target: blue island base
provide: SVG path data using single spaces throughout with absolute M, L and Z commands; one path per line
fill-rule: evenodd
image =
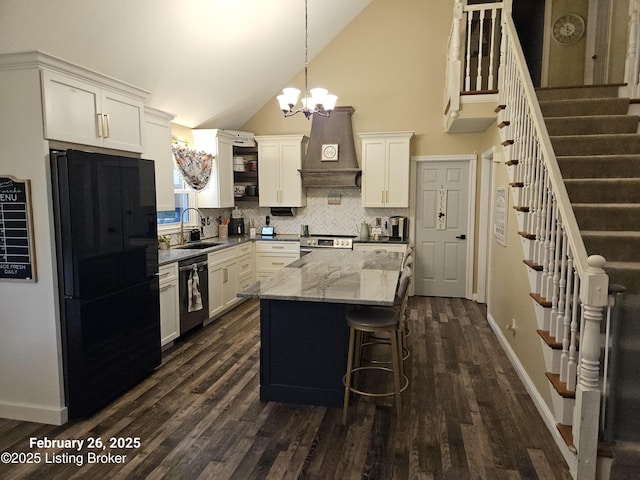
M 261 307 L 260 400 L 332 407 L 342 407 L 344 392 L 342 378 L 346 369 L 349 330 L 345 318 L 345 312 L 350 306 L 345 304 L 302 301 L 275 300 L 261 299 Z

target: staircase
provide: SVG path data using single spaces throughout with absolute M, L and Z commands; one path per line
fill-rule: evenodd
M 640 442 L 640 323 L 640 138 L 638 134 L 639 116 L 629 114 L 631 100 L 618 97 L 618 85 L 608 86 L 590 86 L 570 88 L 540 89 L 536 92 L 547 129 L 588 254 L 601 254 L 608 260 L 605 269 L 610 278 L 610 283 L 625 286 L 626 292 L 621 298 L 615 318 L 616 341 L 611 374 L 615 381 L 610 397 L 607 417 L 609 436 L 619 442 Z M 614 460 L 611 479 L 616 478 L 616 456 L 620 457 L 640 468 L 640 454 L 629 455 L 628 449 L 617 453 L 614 446 Z
M 607 258 L 606 271 L 612 283 L 625 286 L 629 294 L 640 294 L 640 137 L 637 133 L 639 116 L 628 114 L 630 103 L 629 99 L 617 98 L 618 86 L 537 89 L 540 106 L 588 254 L 597 253 Z

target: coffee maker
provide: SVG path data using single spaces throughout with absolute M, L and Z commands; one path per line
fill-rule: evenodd
M 389 218 L 390 230 L 390 240 L 403 241 L 408 240 L 408 218 L 404 216 L 393 216 Z

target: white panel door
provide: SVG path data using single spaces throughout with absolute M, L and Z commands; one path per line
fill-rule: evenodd
M 218 175 L 218 184 L 220 200 L 220 207 L 231 207 L 235 206 L 234 189 L 233 158 L 233 151 L 232 138 L 219 132 L 217 142 L 218 151 L 217 153 L 216 164 Z
M 387 140 L 388 162 L 386 174 L 387 179 L 386 192 L 386 207 L 404 208 L 408 207 L 409 173 L 410 164 L 408 160 L 410 157 L 410 145 L 408 140 L 403 138 L 396 139 L 391 139 Z
M 101 103 L 102 113 L 108 116 L 103 124 L 106 131 L 103 131 L 104 141 L 105 147 L 135 152 L 142 152 L 142 132 L 143 102 L 115 92 L 102 89 L 101 93 Z
M 98 118 L 101 102 L 101 91 L 99 87 L 62 74 L 44 70 L 42 74 L 43 87 L 44 91 L 45 135 L 47 139 L 66 141 L 85 145 L 102 146 L 103 142 L 101 129 L 102 125 Z
M 368 140 L 362 144 L 363 151 L 362 182 L 362 204 L 366 207 L 381 207 L 385 206 L 384 192 L 386 191 L 386 160 L 385 141 Z
M 157 119 L 150 116 L 145 116 L 144 129 L 144 141 L 145 149 L 142 156 L 147 159 L 153 160 L 155 168 L 156 190 L 156 207 L 158 211 L 173 211 L 175 208 L 175 200 L 173 178 L 173 163 L 171 147 L 171 131 L 170 120 Z
M 275 142 L 259 144 L 258 164 L 259 176 L 258 174 L 259 184 L 259 205 L 268 207 L 279 204 L 279 196 L 280 182 L 279 175 L 280 173 L 278 144 Z
M 451 297 L 465 297 L 466 291 L 467 233 L 469 182 L 469 163 L 464 161 L 447 161 L 445 162 L 419 162 L 418 167 L 417 204 L 416 213 L 416 251 L 415 291 L 417 295 Z
M 281 192 L 279 205 L 286 206 L 302 206 L 306 205 L 306 197 L 303 196 L 303 191 L 301 175 L 299 171 L 302 167 L 301 162 L 301 145 L 299 140 L 282 142 L 280 146 L 281 162 L 280 166 L 281 170 L 280 177 L 281 180 L 280 187 Z

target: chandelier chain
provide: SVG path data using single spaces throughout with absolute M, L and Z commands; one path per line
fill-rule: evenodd
M 286 117 L 293 116 L 301 111 L 308 120 L 314 114 L 327 117 L 334 108 L 337 100 L 337 96 L 329 93 L 325 88 L 318 88 L 308 90 L 308 0 L 305 0 L 305 11 L 304 26 L 305 30 L 304 91 L 302 102 L 302 108 L 294 108 L 298 100 L 300 90 L 296 88 L 287 88 L 283 89 L 283 93 L 277 97 L 281 109 Z

